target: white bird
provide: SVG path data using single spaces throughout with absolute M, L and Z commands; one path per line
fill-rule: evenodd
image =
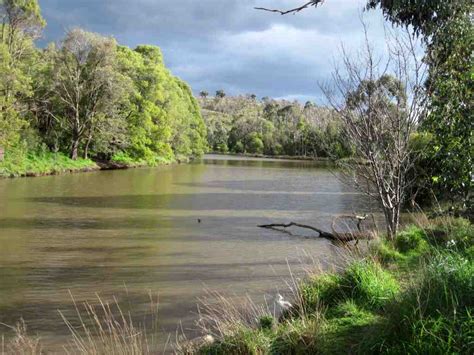
M 291 303 L 285 300 L 281 294 L 277 294 L 278 298 L 277 302 L 282 309 L 287 310 L 291 309 L 293 307 Z

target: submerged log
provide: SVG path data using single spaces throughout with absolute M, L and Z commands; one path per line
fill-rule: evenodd
M 289 233 L 286 229 L 292 227 L 297 227 L 307 229 L 314 231 L 318 233 L 319 237 L 325 238 L 332 241 L 339 242 L 345 242 L 355 241 L 357 242 L 361 239 L 372 239 L 372 233 L 368 232 L 365 233 L 360 231 L 356 233 L 350 232 L 346 233 L 332 232 L 334 233 L 327 232 L 313 226 L 292 222 L 286 224 L 273 224 L 259 225 L 258 227 L 262 228 L 275 230 L 280 232 Z

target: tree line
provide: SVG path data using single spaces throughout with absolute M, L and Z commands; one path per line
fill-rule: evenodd
M 78 28 L 68 31 L 58 44 L 50 43 L 45 49 L 34 46 L 46 24 L 42 16 L 37 0 L 1 0 L 0 5 L 1 30 L 0 35 L 0 147 L 4 147 L 6 156 L 14 154 L 18 155 L 39 151 L 61 152 L 73 159 L 92 157 L 105 160 L 144 161 L 152 165 L 161 160 L 170 160 L 183 156 L 201 155 L 207 148 L 206 131 L 198 103 L 186 83 L 171 74 L 164 64 L 162 54 L 157 46 L 143 45 L 133 49 L 119 45 L 115 39 L 86 31 Z
M 211 150 L 215 152 L 249 153 L 254 154 L 342 158 L 351 155 L 351 146 L 342 138 L 340 125 L 336 119 L 332 109 L 318 106 L 311 102 L 301 103 L 297 101 L 277 100 L 267 97 L 260 100 L 253 94 L 242 96 L 227 96 L 223 90 L 218 90 L 213 98 L 205 91 L 201 91 L 199 100 L 207 129 L 207 138 Z

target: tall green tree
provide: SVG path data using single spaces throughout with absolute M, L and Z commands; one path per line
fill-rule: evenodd
M 58 50 L 54 52 L 53 71 L 53 77 L 50 100 L 53 104 L 53 109 L 50 113 L 65 129 L 70 141 L 70 156 L 73 160 L 78 159 L 80 148 L 87 157 L 91 142 L 102 133 L 110 134 L 111 128 L 110 121 L 120 115 L 118 108 L 119 104 L 125 94 L 122 77 L 116 68 L 116 44 L 115 40 L 79 29 L 75 29 L 67 33 Z M 113 127 L 120 128 L 120 124 Z
M 0 0 L 0 19 L 1 23 L 0 40 L 0 145 L 8 149 L 18 144 L 21 131 L 27 124 L 26 116 L 28 107 L 26 101 L 31 95 L 31 73 L 35 63 L 36 52 L 33 42 L 40 34 L 45 24 L 37 0 Z
M 188 86 L 181 80 L 173 76 L 165 66 L 160 49 L 155 46 L 139 46 L 134 50 L 124 47 L 119 47 L 119 57 L 121 72 L 132 80 L 133 86 L 133 92 L 129 101 L 127 118 L 130 142 L 126 152 L 136 159 L 144 159 L 152 163 L 158 158 L 172 159 L 176 156 L 182 156 L 201 155 L 206 149 L 206 129 L 197 102 Z

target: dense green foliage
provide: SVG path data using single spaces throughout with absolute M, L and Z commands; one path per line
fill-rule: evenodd
M 452 1 L 438 0 L 400 0 L 396 1 L 368 0 L 368 8 L 380 7 L 388 19 L 393 23 L 412 28 L 416 34 L 423 35 L 427 46 L 426 62 L 429 66 L 430 78 L 427 83 L 430 94 L 430 108 L 428 117 L 422 124 L 422 128 L 431 134 L 430 151 L 423 164 L 427 168 L 427 174 L 438 196 L 454 199 L 461 198 L 466 204 L 470 192 L 473 162 L 472 157 L 474 153 L 473 142 L 473 127 L 474 57 L 474 25 L 472 19 L 474 4 L 471 0 L 456 0 Z
M 473 140 L 474 124 L 473 107 L 474 97 L 474 58 L 472 54 L 474 50 L 474 27 L 471 17 L 474 7 L 471 1 L 469 7 L 466 3 L 464 11 L 458 14 L 454 13 L 453 18 L 441 25 L 433 36 L 428 56 L 428 60 L 431 66 L 431 78 L 427 84 L 431 89 L 431 112 L 421 127 L 433 135 L 433 149 L 430 159 L 432 163 L 431 175 L 435 189 L 441 197 L 459 198 L 467 200 L 472 184 L 471 178 L 473 171 L 474 144 Z
M 215 97 L 208 97 L 207 92 L 202 92 L 200 101 L 208 132 L 208 141 L 212 151 L 219 152 L 247 153 L 254 154 L 300 156 L 324 157 L 333 156 L 337 158 L 347 157 L 350 153 L 350 146 L 343 141 L 339 126 L 329 109 L 316 106 L 308 101 L 304 106 L 299 103 L 265 98 L 260 101 L 253 95 L 233 97 L 225 96 L 224 92 L 217 92 Z
M 474 226 L 464 219 L 444 219 L 434 221 L 424 229 L 412 226 L 401 232 L 395 242 L 381 242 L 366 255 L 364 259 L 352 263 L 342 272 L 314 276 L 300 285 L 298 304 L 290 315 L 273 322 L 271 316 L 260 316 L 254 327 L 239 325 L 229 330 L 213 344 L 200 347 L 196 352 L 203 354 L 332 354 L 346 353 L 363 354 L 379 353 L 390 354 L 468 354 L 472 349 L 472 332 L 474 303 L 472 297 L 474 290 L 474 267 L 472 251 L 474 244 Z M 387 255 L 387 250 L 397 257 L 391 261 L 381 259 L 379 255 Z M 419 248 L 420 243 L 426 247 Z
M 165 66 L 160 49 L 154 46 L 140 46 L 133 50 L 118 45 L 114 39 L 79 29 L 69 30 L 58 46 L 51 44 L 46 49 L 35 48 L 34 41 L 45 25 L 37 0 L 5 0 L 0 2 L 0 16 L 2 20 L 2 30 L 0 34 L 0 145 L 5 150 L 6 160 L 2 164 L 3 174 L 13 175 L 24 174 L 25 163 L 35 154 L 45 157 L 44 152 L 64 153 L 74 160 L 91 157 L 97 160 L 133 163 L 154 164 L 203 154 L 207 148 L 206 129 L 200 113 L 199 106 L 187 84 L 172 75 Z M 13 161 L 18 162 L 16 170 Z

